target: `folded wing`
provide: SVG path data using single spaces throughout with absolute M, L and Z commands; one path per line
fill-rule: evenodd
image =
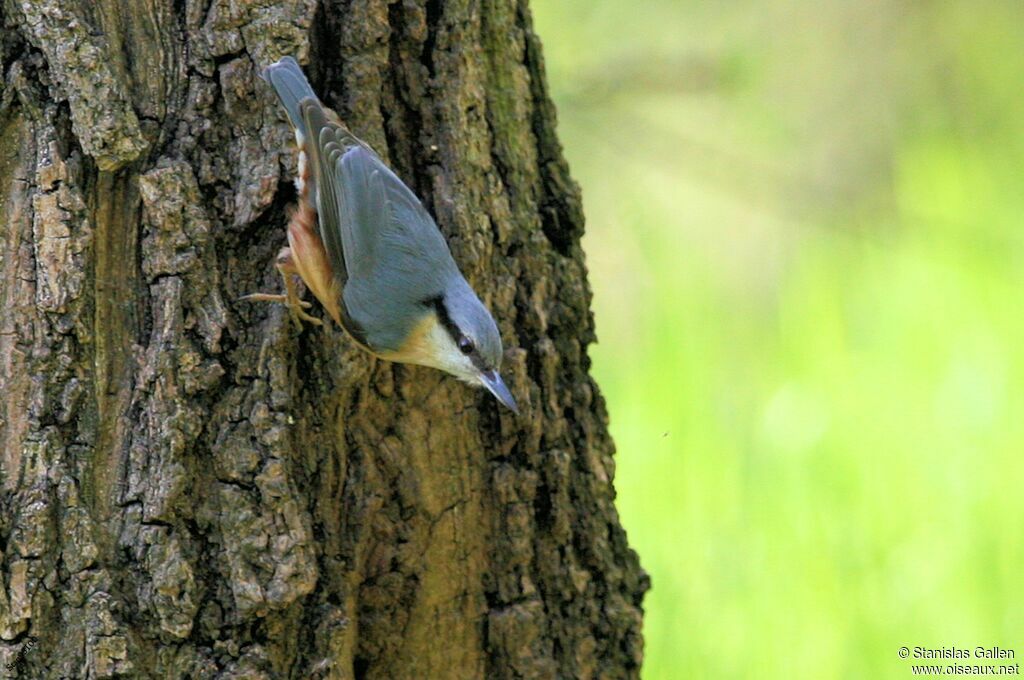
M 375 329 L 376 337 L 367 337 L 368 342 L 380 350 L 394 349 L 394 344 L 408 334 L 407 324 L 421 318 L 424 311 L 423 301 L 441 293 L 452 278 L 461 276 L 434 221 L 411 190 L 388 168 L 372 150 L 342 126 L 328 119 L 318 101 L 305 99 L 299 106 L 310 137 L 310 154 L 318 188 L 317 203 L 321 236 L 336 275 L 342 277 L 344 303 L 352 319 L 362 327 Z

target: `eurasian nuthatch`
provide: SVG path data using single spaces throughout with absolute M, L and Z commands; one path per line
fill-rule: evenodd
M 293 276 L 298 275 L 330 315 L 361 347 L 383 359 L 438 368 L 472 384 L 485 386 L 500 402 L 518 413 L 515 400 L 498 373 L 503 353 L 501 339 L 495 321 L 461 274 L 435 222 L 412 191 L 382 161 L 368 145 L 353 135 L 333 112 L 322 105 L 295 59 L 286 57 L 262 71 L 263 78 L 273 86 L 293 125 L 299 150 L 297 188 L 299 195 L 298 207 L 288 224 L 288 246 L 279 253 L 276 264 L 284 279 L 285 295 L 254 294 L 245 299 L 285 302 L 296 319 L 321 323 L 302 310 L 310 304 L 299 299 Z

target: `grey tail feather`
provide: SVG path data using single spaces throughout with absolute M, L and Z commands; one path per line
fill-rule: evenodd
M 286 56 L 263 70 L 261 75 L 268 83 L 272 85 L 286 110 L 293 126 L 305 137 L 306 129 L 300 109 L 300 102 L 305 99 L 312 98 L 318 101 L 315 93 L 296 60 L 292 57 Z

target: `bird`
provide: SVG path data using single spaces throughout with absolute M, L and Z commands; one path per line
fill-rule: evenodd
M 361 348 L 380 358 L 395 362 L 420 365 L 442 370 L 471 385 L 484 387 L 502 404 L 518 415 L 518 404 L 499 374 L 504 349 L 496 322 L 460 271 L 435 221 L 412 190 L 380 158 L 369 145 L 354 135 L 334 112 L 320 101 L 295 58 L 286 56 L 263 69 L 260 76 L 273 88 L 291 123 L 299 151 L 297 176 L 298 208 L 292 213 L 287 230 L 288 245 L 279 252 L 275 264 L 284 281 L 284 294 L 254 293 L 241 299 L 285 303 L 296 322 L 323 323 L 305 311 L 312 304 L 299 298 L 296 277 L 300 278 L 331 317 Z

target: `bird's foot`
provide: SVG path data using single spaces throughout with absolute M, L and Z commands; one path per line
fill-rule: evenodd
M 304 320 L 315 325 L 322 325 L 322 321 L 319 319 L 310 315 L 303 310 L 313 306 L 309 302 L 302 300 L 295 295 L 262 293 L 255 293 L 239 297 L 239 301 L 272 302 L 285 304 L 288 308 L 290 315 L 300 329 Z
M 262 302 L 272 302 L 285 304 L 288 308 L 290 315 L 301 329 L 302 321 L 306 321 L 315 325 L 323 325 L 321 320 L 308 314 L 304 310 L 313 306 L 308 302 L 295 297 L 293 298 L 286 294 L 254 293 L 245 295 L 239 298 L 239 301 Z
M 276 266 L 282 277 L 285 290 L 285 294 L 256 293 L 243 296 L 240 300 L 284 303 L 286 305 L 293 320 L 301 330 L 303 320 L 318 326 L 323 324 L 321 320 L 308 314 L 304 310 L 313 306 L 309 302 L 302 300 L 298 294 L 296 282 L 297 276 L 291 258 L 290 249 L 284 248 L 278 256 Z

